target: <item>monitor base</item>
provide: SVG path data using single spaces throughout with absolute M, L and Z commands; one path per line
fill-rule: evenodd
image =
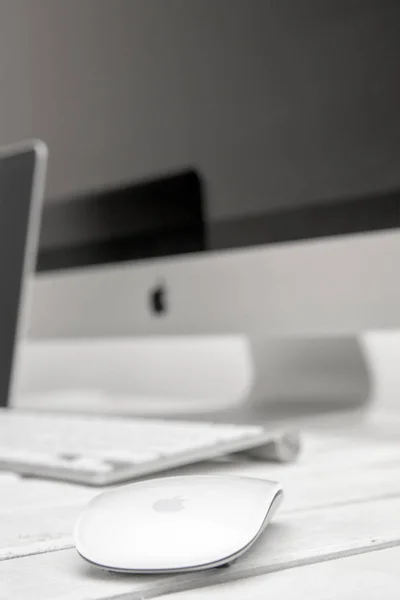
M 53 340 L 29 342 L 20 356 L 19 385 L 13 404 L 21 407 L 84 411 L 103 413 L 178 416 L 229 418 L 234 415 L 243 418 L 261 410 L 267 419 L 272 419 L 363 407 L 367 404 L 371 390 L 371 378 L 366 357 L 361 343 L 354 337 L 308 339 L 250 338 L 239 336 L 181 337 L 142 338 L 119 340 Z
M 302 339 L 281 339 L 267 340 L 263 338 L 251 338 L 251 348 L 255 373 L 255 378 L 249 401 L 255 407 L 263 406 L 263 413 L 270 418 L 278 418 L 285 415 L 300 415 L 359 408 L 366 406 L 371 398 L 372 379 L 367 356 L 361 341 L 356 337 L 349 337 Z

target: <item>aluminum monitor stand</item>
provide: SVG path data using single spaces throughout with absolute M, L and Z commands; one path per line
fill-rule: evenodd
M 266 405 L 266 414 L 274 418 L 320 413 L 335 410 L 352 410 L 366 406 L 371 398 L 372 378 L 367 356 L 361 339 L 353 336 L 343 337 L 324 337 L 305 339 L 278 338 L 271 340 L 253 338 L 251 344 L 255 373 L 255 379 L 251 394 L 252 403 L 256 405 Z
M 336 410 L 353 409 L 364 406 L 370 396 L 371 382 L 365 354 L 361 345 L 356 338 L 282 339 L 251 339 L 239 336 L 165 336 L 127 339 L 57 340 L 37 340 L 26 343 L 21 354 L 19 388 L 15 403 L 25 406 L 39 405 L 43 408 L 124 414 L 173 415 L 203 416 L 208 413 L 225 418 L 229 415 L 242 419 L 250 418 L 261 410 L 265 416 L 276 419 Z

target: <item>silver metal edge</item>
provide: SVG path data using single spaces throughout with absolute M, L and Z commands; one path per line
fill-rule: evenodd
M 13 156 L 20 153 L 31 151 L 35 153 L 35 160 L 29 209 L 27 235 L 25 247 L 24 260 L 21 272 L 21 284 L 18 309 L 18 314 L 14 339 L 13 353 L 8 396 L 6 400 L 6 406 L 12 406 L 18 377 L 19 356 L 22 337 L 27 328 L 29 313 L 29 301 L 32 285 L 33 273 L 36 263 L 43 202 L 47 169 L 48 147 L 42 140 L 33 139 L 0 148 L 0 158 Z

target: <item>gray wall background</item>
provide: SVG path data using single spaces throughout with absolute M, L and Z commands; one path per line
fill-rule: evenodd
M 208 210 L 213 220 L 276 207 L 400 185 L 400 130 L 400 3 L 396 0 L 247 0 L 0 0 L 0 144 L 37 135 L 48 142 L 51 152 L 47 193 L 52 199 L 108 183 L 156 174 L 190 164 L 198 167 L 208 182 Z

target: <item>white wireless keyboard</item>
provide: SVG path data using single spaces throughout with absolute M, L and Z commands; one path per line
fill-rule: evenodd
M 268 451 L 261 456 L 279 460 L 279 445 L 282 441 L 282 434 L 275 434 L 261 426 L 216 424 L 209 422 L 176 421 L 135 418 L 117 418 L 32 412 L 13 409 L 0 409 L 0 470 L 8 470 L 22 474 L 65 480 L 98 486 L 111 484 L 139 478 L 165 470 L 242 451 Z

